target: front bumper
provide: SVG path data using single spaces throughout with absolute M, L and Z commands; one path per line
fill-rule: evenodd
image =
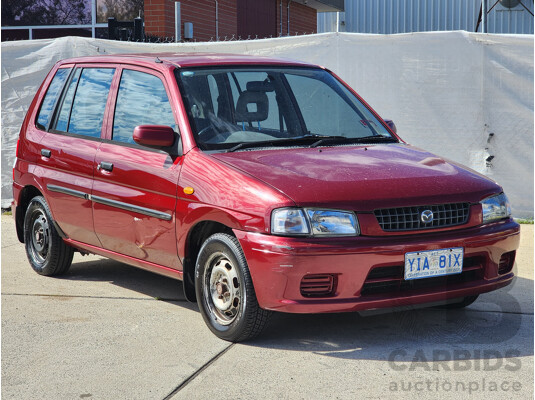
M 260 307 L 272 310 L 297 313 L 313 313 L 354 311 L 401 306 L 440 301 L 488 292 L 510 284 L 514 276 L 509 268 L 506 273 L 498 273 L 501 258 L 504 254 L 515 251 L 519 245 L 519 225 L 511 219 L 472 228 L 453 231 L 393 237 L 311 238 L 290 238 L 234 230 L 245 254 Z M 473 270 L 462 274 L 466 279 L 457 279 L 452 281 L 447 278 L 430 281 L 421 278 L 417 285 L 412 286 L 401 278 L 397 287 L 391 286 L 392 290 L 369 290 L 371 280 L 367 277 L 372 269 L 386 267 L 403 269 L 405 253 L 409 252 L 441 249 L 463 246 L 465 260 L 472 260 L 465 265 Z M 301 293 L 301 282 L 304 276 L 323 274 L 335 276 L 336 285 L 333 293 L 326 297 L 308 298 Z

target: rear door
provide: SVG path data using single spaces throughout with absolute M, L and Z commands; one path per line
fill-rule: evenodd
M 70 70 L 63 89 L 58 96 L 56 112 L 48 118 L 40 118 L 46 114 L 41 112 L 37 120 L 37 127 L 47 131 L 40 144 L 41 157 L 38 174 L 42 174 L 47 193 L 47 201 L 55 220 L 66 235 L 71 239 L 92 245 L 101 246 L 94 232 L 91 202 L 89 198 L 91 194 L 95 156 L 102 139 L 104 117 L 111 85 L 115 71 L 114 67 L 103 67 L 91 65 L 80 65 Z M 41 109 L 48 107 L 45 101 Z
M 175 230 L 175 217 L 174 212 L 177 200 L 177 185 L 182 159 L 179 155 L 180 137 L 176 132 L 174 145 L 165 149 L 155 149 L 136 144 L 133 140 L 133 130 L 138 125 L 167 125 L 178 131 L 168 88 L 162 75 L 156 71 L 135 67 L 123 67 L 117 77 L 118 88 L 114 105 L 110 110 L 109 136 L 98 149 L 95 160 L 96 167 L 92 198 L 95 230 L 104 248 L 125 255 L 153 263 L 177 269 L 180 265 L 178 260 Z

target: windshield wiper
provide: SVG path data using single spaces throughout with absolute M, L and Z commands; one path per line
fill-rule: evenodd
M 345 138 L 342 136 L 332 136 L 324 135 L 308 134 L 302 136 L 271 140 L 267 141 L 251 142 L 242 142 L 237 144 L 226 151 L 227 152 L 233 152 L 237 150 L 249 148 L 262 147 L 275 147 L 291 145 L 307 145 L 312 142 L 317 142 L 318 140 L 331 139 L 336 138 L 340 140 Z
M 229 149 L 226 150 L 227 154 L 229 152 L 233 152 L 239 149 L 249 148 L 252 147 L 261 146 L 265 145 L 265 142 L 242 142 L 240 143 L 239 143 Z
M 264 147 L 279 147 L 291 145 L 307 145 L 312 148 L 316 147 L 323 144 L 335 144 L 368 143 L 389 143 L 398 142 L 396 138 L 378 135 L 350 138 L 343 136 L 335 136 L 311 134 L 297 137 L 255 142 L 241 142 L 230 148 L 225 152 L 232 152 L 242 149 Z
M 356 137 L 350 138 L 342 136 L 336 136 L 326 137 L 319 140 L 310 145 L 311 149 L 320 145 L 330 144 L 363 143 L 393 143 L 399 141 L 393 137 L 388 137 L 380 135 L 369 135 L 371 136 L 360 137 Z

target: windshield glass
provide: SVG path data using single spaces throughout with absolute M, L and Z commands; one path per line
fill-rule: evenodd
M 367 108 L 346 88 L 328 72 L 318 68 L 272 67 L 230 67 L 226 68 L 191 68 L 178 70 L 177 77 L 196 142 L 202 150 L 233 150 L 256 147 L 307 145 L 342 145 L 347 143 L 391 141 L 398 142 Z

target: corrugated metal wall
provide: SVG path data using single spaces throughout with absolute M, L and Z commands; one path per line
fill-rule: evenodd
M 366 33 L 376 33 L 387 34 L 426 31 L 464 30 L 474 32 L 476 25 L 482 0 L 345 0 L 345 12 L 339 14 L 340 25 L 338 31 Z M 520 5 L 512 9 L 505 8 L 498 3 L 488 14 L 488 33 L 534 34 L 534 17 Z M 318 33 L 337 31 L 337 13 L 318 13 Z M 533 0 L 522 0 L 523 4 L 533 12 Z M 496 0 L 488 0 L 489 9 L 495 4 Z

